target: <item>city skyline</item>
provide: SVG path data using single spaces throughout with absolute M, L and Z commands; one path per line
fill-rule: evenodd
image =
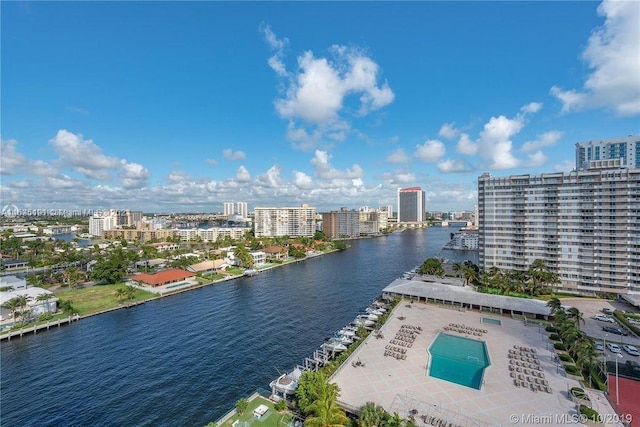
M 2 2 L 2 137 L 0 197 L 20 209 L 130 207 L 148 212 L 220 212 L 224 201 L 246 201 L 250 207 L 309 205 L 326 212 L 341 207 L 396 205 L 397 188 L 420 186 L 426 191 L 426 211 L 472 210 L 477 201 L 477 177 L 486 171 L 496 176 L 573 170 L 575 143 L 640 133 L 640 67 L 639 2 L 608 1 L 543 3 L 238 3 L 32 3 Z

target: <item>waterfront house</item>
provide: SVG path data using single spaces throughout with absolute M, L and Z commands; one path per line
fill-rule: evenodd
M 261 250 L 265 253 L 266 261 L 281 261 L 287 258 L 287 248 L 283 246 L 269 246 Z
M 58 298 L 52 295 L 53 293 L 45 289 L 37 287 L 28 287 L 30 288 L 25 287 L 10 291 L 0 292 L 0 306 L 4 306 L 9 300 L 23 296 L 27 297 L 27 304 L 26 308 L 31 312 L 31 316 L 37 318 L 40 314 L 49 313 L 55 313 L 57 310 L 57 304 Z M 0 307 L 0 320 L 4 320 L 11 317 L 11 312 L 8 308 Z M 41 296 L 47 295 L 46 299 Z
M 228 265 L 223 259 L 219 259 L 217 260 L 209 260 L 194 264 L 188 267 L 187 270 L 196 273 L 207 274 L 211 274 L 225 269 Z
M 148 286 L 155 287 L 162 286 L 174 283 L 195 279 L 195 273 L 179 269 L 171 269 L 152 274 L 148 274 L 144 273 L 133 276 L 131 280 Z
M 1 265 L 2 270 L 9 271 L 24 269 L 28 268 L 28 261 L 24 260 L 21 260 L 14 259 L 10 260 L 2 260 Z

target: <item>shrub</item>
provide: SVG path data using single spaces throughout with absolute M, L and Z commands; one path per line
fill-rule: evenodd
M 236 402 L 236 408 L 239 415 L 242 415 L 246 410 L 248 406 L 248 400 L 244 398 L 240 399 Z
M 571 356 L 569 354 L 565 353 L 559 355 L 560 360 L 562 360 L 564 362 L 571 362 L 572 360 Z
M 551 325 L 547 325 L 545 329 L 548 332 L 558 333 L 558 329 Z
M 588 396 L 582 388 L 578 387 L 574 387 L 570 389 L 572 395 L 579 399 L 585 400 L 588 401 L 590 400 Z
M 573 375 L 579 375 L 579 369 L 574 365 L 572 364 L 568 364 L 564 366 L 567 373 Z
M 561 339 L 559 335 L 555 333 L 552 333 L 549 337 L 551 340 L 556 341 L 561 341 Z
M 285 399 L 280 399 L 279 401 L 274 404 L 274 409 L 278 411 L 284 411 L 287 407 Z
M 584 405 L 580 405 L 580 413 L 584 415 L 588 418 L 593 421 L 598 421 L 600 417 L 598 412 L 593 409 L 588 407 Z
M 554 343 L 554 348 L 557 350 L 566 350 L 566 346 L 562 343 L 561 342 L 558 342 Z

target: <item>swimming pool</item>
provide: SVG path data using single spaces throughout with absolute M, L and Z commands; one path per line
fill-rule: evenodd
M 440 332 L 428 350 L 431 356 L 429 371 L 430 376 L 479 390 L 481 388 L 484 370 L 490 363 L 485 343 L 486 342 L 452 335 Z
M 172 285 L 166 286 L 165 290 L 166 289 L 172 289 L 189 285 L 193 284 L 187 281 L 183 281 L 185 282 L 180 282 Z
M 498 319 L 488 318 L 484 317 L 481 319 L 482 323 L 494 324 L 495 325 L 501 326 L 501 321 Z

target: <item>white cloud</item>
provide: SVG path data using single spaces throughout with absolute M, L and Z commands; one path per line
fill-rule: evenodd
M 171 171 L 167 177 L 168 180 L 170 184 L 178 184 L 191 181 L 192 177 L 185 172 L 183 171 Z
M 260 174 L 254 181 L 255 185 L 261 187 L 272 188 L 278 188 L 283 185 L 283 181 L 280 176 L 281 170 L 277 165 L 273 165 L 272 167 L 267 170 L 264 174 Z
M 108 180 L 110 177 L 109 170 L 117 168 L 120 162 L 117 158 L 104 155 L 102 148 L 93 143 L 91 139 L 84 139 L 81 134 L 74 134 L 64 129 L 57 131 L 56 136 L 49 141 L 60 158 L 62 164 L 70 166 L 86 177 L 101 180 Z
M 530 153 L 538 150 L 541 148 L 554 145 L 562 138 L 563 132 L 555 130 L 552 130 L 539 135 L 538 135 L 536 140 L 532 141 L 528 141 L 523 144 L 521 148 L 521 152 Z
M 547 163 L 548 159 L 546 155 L 540 150 L 537 151 L 533 153 L 529 154 L 528 155 L 528 159 L 526 163 L 525 164 L 526 167 L 538 167 L 542 166 Z
M 208 164 L 213 166 L 218 164 L 218 161 L 214 159 L 209 158 L 204 161 Z
M 470 172 L 471 168 L 467 165 L 465 161 L 461 159 L 456 160 L 450 159 L 439 161 L 437 166 L 439 171 L 443 173 L 459 173 Z
M 298 171 L 294 171 L 294 179 L 293 183 L 297 188 L 302 189 L 310 189 L 314 188 L 314 184 L 312 178 L 308 175 L 303 172 Z
M 232 161 L 238 160 L 242 160 L 246 158 L 246 156 L 244 152 L 240 151 L 233 151 L 232 149 L 228 148 L 223 150 L 223 157 L 228 160 L 234 160 Z
M 394 164 L 401 163 L 408 163 L 410 160 L 409 156 L 408 156 L 402 148 L 398 148 L 395 150 L 387 156 L 387 162 L 390 163 Z
M 421 145 L 416 145 L 416 149 L 415 156 L 420 160 L 426 162 L 432 162 L 437 160 L 442 157 L 445 153 L 445 148 L 444 144 L 440 141 L 436 140 L 427 140 Z
M 27 166 L 28 162 L 24 155 L 17 151 L 17 141 L 13 139 L 7 140 L 0 139 L 0 175 L 12 175 Z
M 443 138 L 448 139 L 453 139 L 457 137 L 460 133 L 460 131 L 459 130 L 455 128 L 455 124 L 456 123 L 452 122 L 451 123 L 447 123 L 443 124 L 439 131 L 438 135 Z
M 456 151 L 462 154 L 469 155 L 476 155 L 478 147 L 476 143 L 475 143 L 470 139 L 468 134 L 462 133 L 456 147 Z
M 248 170 L 243 166 L 241 166 L 237 169 L 235 177 L 237 181 L 242 182 L 249 182 L 251 178 L 251 176 Z
M 605 0 L 598 6 L 598 13 L 605 18 L 604 24 L 593 31 L 582 54 L 582 58 L 591 70 L 581 90 L 564 90 L 557 86 L 551 87 L 551 94 L 557 97 L 563 104 L 562 111 L 566 112 L 599 107 L 611 109 L 621 116 L 640 115 L 640 54 L 640 30 L 640 1 Z
M 528 104 L 522 107 L 521 106 L 521 111 L 525 113 L 535 113 L 539 112 L 542 108 L 544 104 L 537 102 L 532 102 Z
M 269 66 L 280 76 L 286 76 L 287 74 L 286 67 L 282 60 L 284 54 L 284 50 L 290 41 L 286 38 L 282 39 L 278 39 L 274 32 L 272 31 L 270 26 L 264 24 L 259 27 L 266 41 L 270 48 L 274 53 L 268 60 Z
M 345 100 L 352 96 L 357 97 L 357 113 L 361 116 L 365 116 L 390 104 L 395 96 L 387 82 L 378 82 L 380 71 L 378 64 L 360 50 L 355 48 L 334 45 L 330 47 L 331 58 L 314 56 L 313 52 L 307 51 L 298 57 L 298 72 L 287 74 L 281 61 L 281 56 L 269 60 L 271 67 L 281 76 L 286 76 L 283 96 L 275 100 L 274 105 L 279 115 L 289 120 L 287 137 L 294 142 L 294 147 L 308 150 L 318 147 L 325 136 L 338 142 L 344 140 L 351 126 L 342 114 L 345 109 Z M 282 45 L 270 31 L 264 31 L 268 44 L 281 49 Z
M 313 158 L 311 162 L 315 169 L 316 175 L 320 180 L 348 179 L 361 178 L 364 176 L 364 172 L 359 165 L 355 164 L 351 168 L 344 171 L 339 170 L 333 167 L 330 163 L 331 156 L 328 152 L 320 150 L 316 150 Z
M 506 169 L 513 168 L 519 165 L 519 161 L 512 153 L 512 143 L 511 138 L 519 132 L 524 125 L 524 118 L 520 116 L 510 119 L 502 115 L 497 117 L 492 117 L 480 133 L 480 137 L 478 141 L 478 153 L 492 163 L 488 166 L 492 169 Z
M 575 161 L 573 160 L 563 160 L 562 162 L 555 165 L 554 166 L 554 171 L 559 172 L 569 172 L 575 169 Z
M 129 163 L 125 160 L 120 160 L 121 168 L 120 177 L 122 181 L 122 187 L 126 189 L 142 188 L 146 186 L 147 181 L 148 177 L 148 170 L 141 165 L 136 163 Z

